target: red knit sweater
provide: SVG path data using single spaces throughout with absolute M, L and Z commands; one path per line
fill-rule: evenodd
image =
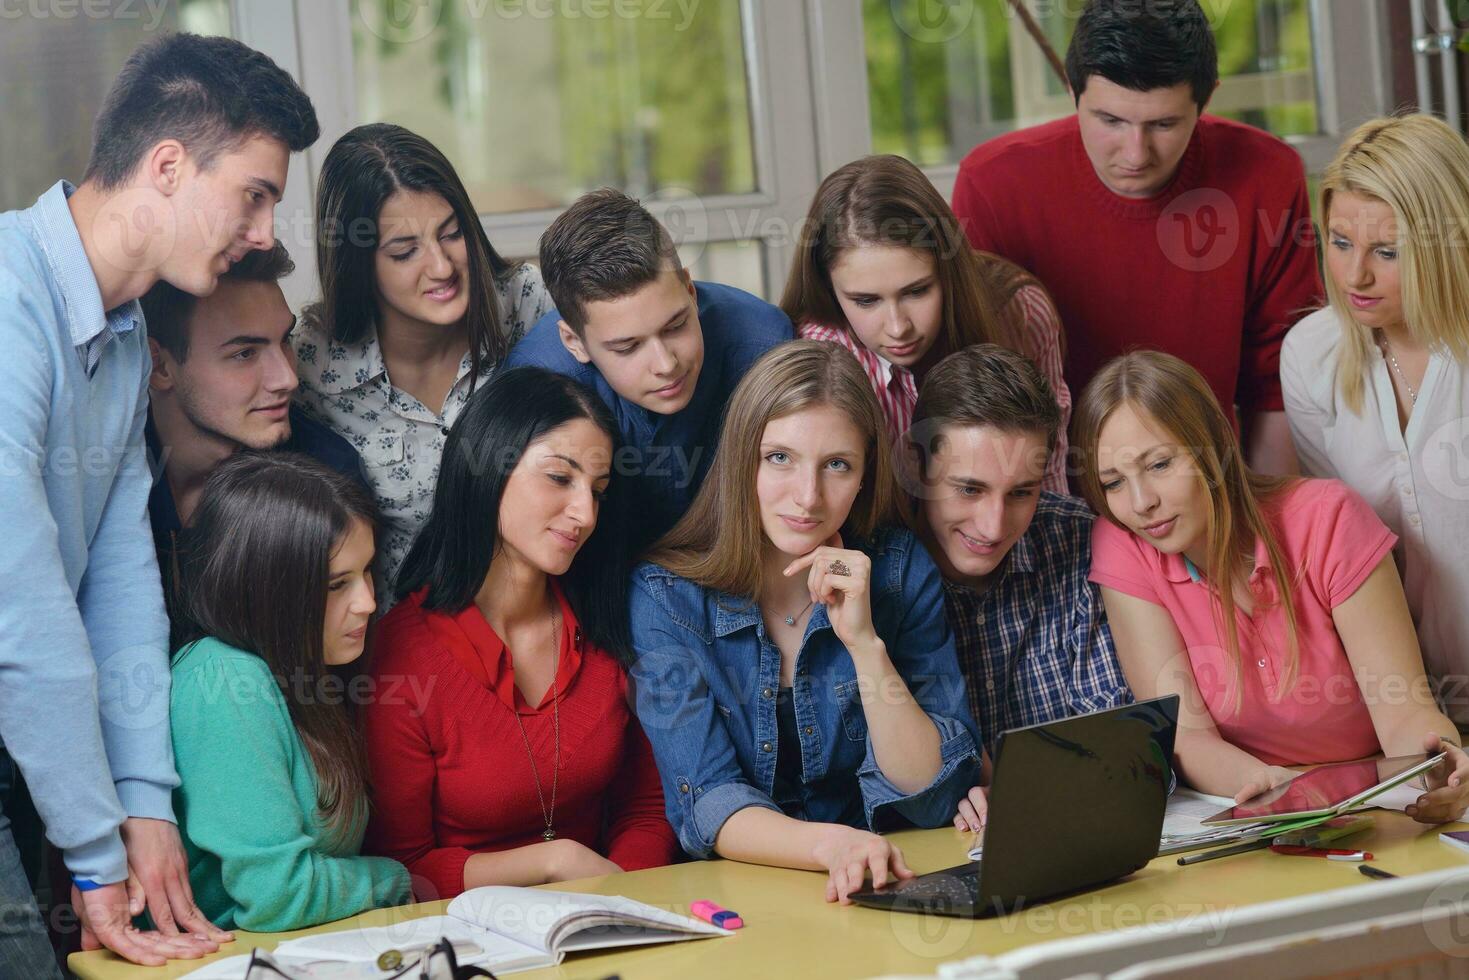
M 1296 151 L 1280 140 L 1255 128 L 1211 116 L 1202 116 L 1173 180 L 1159 195 L 1142 201 L 1117 196 L 1099 180 L 1085 153 L 1076 115 L 999 137 L 978 146 L 962 161 L 952 205 L 974 246 L 1007 257 L 1037 276 L 1053 295 L 1065 326 L 1065 377 L 1078 403 L 1086 385 L 1105 362 L 1131 348 L 1156 348 L 1182 357 L 1202 373 L 1227 412 L 1237 402 L 1245 415 L 1283 408 L 1278 369 L 1280 347 L 1289 325 L 1321 303 L 1322 287 L 1318 274 L 1303 165 Z
M 464 866 L 473 853 L 505 850 L 541 842 L 545 824 L 530 761 L 510 704 L 517 708 L 534 756 L 546 805 L 550 806 L 554 744 L 552 696 L 549 690 L 540 706 L 529 706 L 515 689 L 510 655 L 473 604 L 457 616 L 424 611 L 421 592 L 400 602 L 379 624 L 373 666 L 376 697 L 366 713 L 365 727 L 373 787 L 373 810 L 363 852 L 394 857 L 410 869 L 419 901 L 452 897 L 464 890 Z M 559 692 L 560 760 L 553 824 L 557 837 L 578 840 L 628 871 L 670 863 L 677 851 L 676 838 L 664 815 L 664 800 L 650 745 L 628 706 L 625 672 L 610 654 L 582 642 L 575 618 L 563 598 L 563 634 L 555 689 Z

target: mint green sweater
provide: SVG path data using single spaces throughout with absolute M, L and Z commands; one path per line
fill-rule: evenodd
M 182 647 L 172 659 L 171 732 L 180 787 L 174 791 L 174 807 L 185 842 L 194 899 L 208 918 L 223 927 L 265 932 L 294 930 L 411 900 L 407 869 L 389 858 L 358 856 L 363 830 L 361 824 L 345 844 L 329 851 L 317 813 L 317 787 L 314 768 L 290 717 L 283 695 L 262 658 L 210 638 Z

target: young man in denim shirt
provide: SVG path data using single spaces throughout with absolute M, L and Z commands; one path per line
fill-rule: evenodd
M 1006 730 L 1112 707 L 1132 700 L 1120 668 L 1097 587 L 1089 582 L 1093 513 L 1081 500 L 1039 489 L 1057 436 L 1060 413 L 1048 384 L 1032 361 L 1010 350 L 987 344 L 972 346 L 947 357 L 932 369 L 920 390 L 909 438 L 916 454 L 919 533 L 943 573 L 945 604 L 974 717 L 992 741 Z M 986 809 L 983 789 L 974 787 L 954 818 L 960 829 L 980 830 Z
M 582 196 L 547 229 L 540 242 L 541 273 L 557 308 L 544 316 L 512 350 L 502 369 L 534 364 L 575 378 L 596 390 L 616 416 L 625 443 L 613 469 L 621 476 L 633 476 L 639 516 L 633 542 L 640 547 L 650 544 L 686 512 L 706 474 L 718 443 L 721 416 L 731 393 L 754 361 L 768 349 L 793 337 L 793 325 L 780 309 L 736 288 L 691 280 L 665 228 L 636 201 L 615 190 L 605 189 Z
M 170 796 L 176 783 L 169 727 L 168 631 L 146 510 L 151 481 L 142 446 L 150 358 L 138 299 L 161 279 L 194 295 L 207 295 L 234 261 L 274 243 L 273 214 L 285 184 L 289 154 L 315 142 L 319 128 L 309 99 L 280 67 L 236 41 L 180 34 L 161 37 L 140 47 L 125 64 L 98 117 L 91 161 L 81 186 L 57 182 L 29 209 L 0 215 L 0 500 L 0 592 L 0 780 L 8 782 L 17 763 L 48 832 L 71 871 L 85 949 L 103 945 L 134 962 L 153 965 L 210 952 L 230 936 L 211 926 L 195 908 Z M 0 976 L 60 977 L 7 826 L 0 815 L 0 901 L 14 912 L 0 923 Z M 129 921 L 145 905 L 159 931 L 139 933 Z M 135 874 L 147 901 L 131 905 L 125 880 Z

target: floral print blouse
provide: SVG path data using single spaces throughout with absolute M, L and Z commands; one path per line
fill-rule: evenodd
M 380 612 L 391 606 L 397 575 L 415 537 L 429 514 L 447 433 L 471 394 L 470 357 L 466 354 L 440 413 L 392 385 L 375 335 L 360 343 L 343 346 L 324 334 L 320 325 L 304 320 L 293 335 L 300 383 L 294 398 L 307 411 L 347 439 L 359 453 L 382 515 L 378 545 L 378 599 Z M 496 285 L 508 350 L 553 305 L 537 267 L 523 263 Z M 485 384 L 494 365 L 487 365 L 478 383 Z

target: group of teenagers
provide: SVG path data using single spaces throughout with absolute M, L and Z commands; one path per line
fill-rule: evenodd
M 689 276 L 666 229 L 638 202 L 613 189 L 586 193 L 547 228 L 536 265 L 506 261 L 491 245 L 453 165 L 429 142 L 396 124 L 358 126 L 333 144 L 315 183 L 319 297 L 296 321 L 278 283 L 294 266 L 272 229 L 290 158 L 319 137 L 311 101 L 268 58 L 231 40 L 168 34 L 136 50 L 106 98 L 82 184 L 56 183 L 30 209 L 0 214 L 0 584 L 0 783 L 17 767 L 71 876 L 84 941 L 143 964 L 208 954 L 239 929 L 284 931 L 483 885 L 533 885 L 712 857 L 825 872 L 827 901 L 912 874 L 883 831 L 908 826 L 984 829 L 990 742 L 1005 730 L 1166 694 L 1182 695 L 1175 765 L 1186 784 L 1242 799 L 1291 778 L 1291 766 L 1445 750 L 1410 814 L 1426 824 L 1459 818 L 1469 803 L 1469 763 L 1454 722 L 1469 722 L 1469 517 L 1456 452 L 1469 406 L 1469 250 L 1442 229 L 1469 227 L 1469 145 L 1429 115 L 1374 119 L 1350 134 L 1320 183 L 1321 265 L 1312 242 L 1306 183 L 1295 151 L 1261 131 L 1202 113 L 1219 78 L 1213 38 L 1198 3 L 1095 0 L 1082 13 L 1065 59 L 1077 114 L 981 144 L 960 167 L 952 208 L 911 162 L 889 155 L 856 160 L 826 177 L 810 206 L 780 305 Z M 0 973 L 58 975 L 7 821 L 0 816 L 0 900 L 29 912 L 0 922 Z M 1235 228 L 1227 253 L 1200 256 L 1170 219 L 1202 192 Z

